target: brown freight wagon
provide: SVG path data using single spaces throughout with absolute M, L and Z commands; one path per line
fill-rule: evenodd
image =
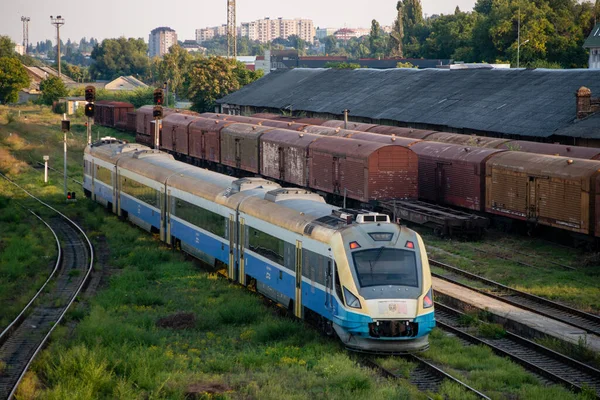
M 225 127 L 234 123 L 232 122 L 212 119 L 200 118 L 189 125 L 189 150 L 188 155 L 199 165 L 198 161 L 202 161 L 212 163 L 221 163 L 221 130 Z
M 308 150 L 311 143 L 321 138 L 321 136 L 286 130 L 274 129 L 262 134 L 260 141 L 262 161 L 261 162 L 261 175 L 303 187 L 308 186 L 308 178 L 310 174 L 308 159 Z
M 136 120 L 137 114 L 134 110 L 133 112 L 129 112 L 127 113 L 127 117 L 126 130 L 130 132 L 136 132 Z
M 260 138 L 263 133 L 273 129 L 274 128 L 247 124 L 237 123 L 224 127 L 221 131 L 221 164 L 256 174 L 260 173 Z
M 580 233 L 599 235 L 597 220 L 600 216 L 594 214 L 594 207 L 600 206 L 599 192 L 600 186 L 600 161 L 586 160 L 510 151 L 492 156 L 486 163 L 486 212 Z
M 600 149 L 596 148 L 577 146 L 573 146 L 550 143 L 543 143 L 528 141 L 523 141 L 513 140 L 496 147 L 498 148 L 516 151 L 520 151 L 530 153 L 542 154 L 560 156 L 574 158 L 600 160 Z
M 139 108 L 136 112 L 136 142 L 139 143 L 153 146 L 155 138 L 154 133 L 154 127 L 153 106 L 146 105 Z M 176 111 L 175 110 L 167 108 L 163 108 L 163 118 Z
M 335 137 L 323 137 L 310 144 L 309 149 L 310 188 L 342 195 L 346 192 L 348 197 L 366 203 L 372 201 L 395 199 L 418 198 L 418 161 L 417 156 L 410 148 Z
M 163 118 L 162 122 L 161 137 L 161 144 L 164 149 L 183 155 L 187 155 L 189 151 L 188 130 L 190 124 L 200 118 L 192 115 L 173 113 Z
M 324 136 L 334 136 L 343 137 L 343 136 L 353 132 L 357 132 L 358 131 L 345 130 L 341 128 L 337 128 L 315 125 L 304 126 L 303 132 Z
M 116 128 L 124 129 L 127 122 L 127 113 L 134 111 L 134 107 L 131 103 L 112 101 L 99 101 L 95 103 L 95 108 L 94 123 L 98 125 Z
M 348 122 L 346 127 L 346 122 L 339 120 L 330 120 L 323 123 L 322 126 L 345 129 L 350 130 L 361 131 L 365 132 L 377 126 L 377 125 L 373 124 L 369 124 L 356 122 Z
M 269 126 L 275 128 L 293 130 L 301 131 L 307 124 L 296 123 L 291 121 L 282 121 L 270 119 L 261 119 L 257 118 L 238 115 L 216 114 L 210 113 L 205 113 L 200 115 L 203 117 L 241 123 L 248 124 L 264 126 Z
M 341 131 L 344 132 L 343 137 L 351 139 L 387 144 L 392 145 L 398 145 L 402 146 L 409 147 L 416 143 L 422 142 L 421 140 L 417 139 L 383 135 L 374 133 L 355 131 Z
M 511 139 L 506 139 L 490 137 L 486 137 L 471 135 L 467 135 L 443 132 L 437 132 L 428 136 L 425 140 L 429 141 L 454 144 L 465 146 L 489 148 L 497 148 L 503 144 L 509 142 Z
M 293 122 L 298 124 L 313 125 L 321 125 L 328 120 L 318 118 L 296 117 L 289 117 L 277 114 L 269 113 L 258 113 L 252 115 L 253 118 L 282 121 L 285 122 Z
M 418 139 L 425 140 L 429 136 L 435 133 L 438 133 L 438 131 L 424 130 L 411 128 L 401 127 L 382 125 L 377 125 L 367 131 L 373 133 L 388 135 L 395 135 L 401 137 L 413 138 Z
M 505 150 L 461 146 L 444 143 L 422 141 L 412 145 L 411 149 L 419 156 L 419 198 L 428 201 L 443 205 L 450 205 L 478 211 L 483 211 L 485 204 L 486 161 L 496 154 Z

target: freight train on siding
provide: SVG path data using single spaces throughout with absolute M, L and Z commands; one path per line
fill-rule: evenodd
M 128 144 L 112 138 L 106 138 L 84 149 L 84 188 L 87 196 L 104 205 L 120 216 L 149 231 L 159 233 L 162 240 L 223 269 L 228 278 L 256 290 L 292 311 L 296 317 L 316 322 L 329 334 L 336 334 L 350 350 L 394 354 L 428 349 L 428 335 L 435 325 L 431 275 L 423 240 L 414 231 L 391 222 L 389 216 L 367 211 L 341 209 L 327 204 L 322 197 L 305 189 L 283 188 L 277 183 L 260 178 L 238 179 L 177 161 L 169 154 L 137 144 Z
M 163 120 L 164 127 L 160 131 L 160 147 L 184 161 L 198 165 L 216 168 L 225 166 L 239 173 L 260 174 L 268 178 L 329 194 L 344 195 L 359 202 L 372 204 L 391 199 L 416 198 L 440 205 L 464 209 L 493 217 L 503 225 L 511 225 L 513 221 L 526 221 L 530 226 L 545 225 L 588 238 L 600 238 L 600 160 L 600 149 L 464 135 L 407 128 L 348 122 L 348 129 L 342 129 L 344 122 L 335 120 L 295 119 L 267 114 L 257 114 L 259 118 L 208 113 L 197 115 L 189 113 L 183 116 L 172 111 Z M 142 107 L 137 112 L 136 141 L 150 145 L 154 143 L 151 114 L 152 107 Z M 398 146 L 404 150 L 388 150 L 390 155 L 383 157 L 372 147 L 378 143 L 383 147 Z M 362 142 L 342 145 L 341 138 Z M 391 179 L 382 185 L 381 170 Z M 254 160 L 252 165 L 242 161 L 246 158 Z M 255 128 L 242 127 L 251 123 Z

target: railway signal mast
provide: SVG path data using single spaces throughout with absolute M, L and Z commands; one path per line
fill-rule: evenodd
M 85 114 L 88 118 L 86 126 L 87 128 L 87 144 L 91 145 L 92 141 L 92 137 L 91 130 L 92 119 L 95 114 L 95 87 L 90 85 L 85 88 L 85 97 L 86 103 L 84 111 Z
M 159 124 L 162 119 L 163 115 L 163 106 L 162 108 L 163 100 L 163 90 L 160 88 L 155 89 L 153 94 L 155 106 L 153 110 L 153 116 L 155 120 L 155 124 L 154 129 L 155 139 L 154 148 L 157 149 L 159 148 L 160 140 L 160 136 Z
M 236 0 L 227 0 L 227 39 L 228 51 L 227 53 L 228 57 L 237 57 L 237 37 L 236 14 Z

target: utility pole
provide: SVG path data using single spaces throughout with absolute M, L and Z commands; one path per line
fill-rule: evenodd
M 517 53 L 517 68 L 521 67 L 520 66 L 520 49 L 521 45 L 523 45 L 529 42 L 529 40 L 527 40 L 522 43 L 521 44 L 520 36 L 521 16 L 520 7 L 519 5 L 518 18 L 518 37 L 517 42 L 518 46 Z
M 58 74 L 59 79 L 61 76 L 61 61 L 60 40 L 60 27 L 65 23 L 63 18 L 60 15 L 56 17 L 50 16 L 51 20 L 51 24 L 55 26 L 57 31 L 57 54 Z
M 236 0 L 227 0 L 227 37 L 228 51 L 227 53 L 228 57 L 237 57 L 237 36 L 236 13 Z
M 63 119 L 61 122 L 61 126 L 64 133 L 64 137 L 63 141 L 64 145 L 64 192 L 65 198 L 68 198 L 67 175 L 67 135 L 70 130 L 70 121 L 66 119 L 66 114 L 63 114 Z
M 21 20 L 23 24 L 23 45 L 25 50 L 25 54 L 27 54 L 28 48 L 29 39 L 28 30 L 28 26 L 30 19 L 30 17 L 21 16 Z

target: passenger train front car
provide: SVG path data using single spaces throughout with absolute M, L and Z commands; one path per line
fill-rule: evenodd
M 281 188 L 278 184 L 261 178 L 237 179 L 176 161 L 170 155 L 139 145 L 130 145 L 108 137 L 86 148 L 84 186 L 86 194 L 142 228 L 158 233 L 166 243 L 176 245 L 223 271 L 228 278 L 256 290 L 292 311 L 296 317 L 316 322 L 325 332 L 337 335 L 348 348 L 359 351 L 387 353 L 401 353 L 428 349 L 428 335 L 435 325 L 431 275 L 423 241 L 414 231 L 390 222 L 389 216 L 365 211 L 345 210 L 326 204 L 321 196 L 304 189 Z

